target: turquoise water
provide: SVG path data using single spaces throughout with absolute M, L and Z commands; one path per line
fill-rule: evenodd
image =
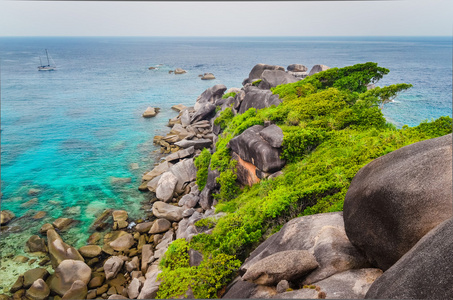
M 132 218 L 143 217 L 142 204 L 147 203 L 153 195 L 137 191 L 142 174 L 152 168 L 156 158 L 152 141 L 154 135 L 168 133 L 167 120 L 177 115 L 170 106 L 181 103 L 191 107 L 199 94 L 212 85 L 221 83 L 229 87 L 238 87 L 256 63 L 276 64 L 284 66 L 294 63 L 302 63 L 310 68 L 315 64 L 324 64 L 334 68 L 370 61 L 376 62 L 392 71 L 377 85 L 385 85 L 402 82 L 412 83 L 414 87 L 383 108 L 386 118 L 400 127 L 405 124 L 413 126 L 424 120 L 452 114 L 452 38 L 293 38 L 289 37 L 271 38 L 99 38 L 0 38 L 1 88 L 1 209 L 11 209 L 19 218 L 10 224 L 13 228 L 3 232 L 0 243 L 1 253 L 21 253 L 26 240 L 30 234 L 36 234 L 41 225 L 62 216 L 80 220 L 79 224 L 64 235 L 64 239 L 81 246 L 89 235 L 88 228 L 97 214 L 106 208 L 126 209 Z M 53 72 L 38 72 L 39 56 L 44 57 L 46 47 L 59 68 Z M 145 119 L 140 116 L 148 106 L 160 107 L 161 111 L 155 118 Z M 214 73 L 217 80 L 203 81 L 197 76 L 206 72 Z M 116 184 L 111 182 L 112 177 L 130 178 L 130 183 Z M 186 69 L 188 74 L 174 75 L 167 72 L 179 67 Z M 48 214 L 44 219 L 36 220 L 30 218 L 38 211 L 44 211 Z M 133 163 L 138 163 L 139 169 L 133 170 L 129 167 Z M 30 189 L 39 189 L 38 193 L 30 195 Z M 158 70 L 147 70 L 152 65 Z

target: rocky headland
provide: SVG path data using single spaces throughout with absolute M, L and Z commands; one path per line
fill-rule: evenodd
M 352 174 L 350 185 L 329 187 L 327 193 L 321 188 L 309 196 L 316 200 L 295 208 L 284 206 L 283 212 L 271 214 L 260 223 L 269 228 L 253 238 L 243 233 L 231 238 L 232 247 L 213 243 L 216 227 L 232 213 L 228 209 L 216 211 L 217 204 L 229 205 L 228 196 L 255 191 L 252 187 L 262 184 L 282 184 L 295 166 L 293 151 L 289 156 L 288 126 L 303 127 L 300 120 L 296 123 L 287 112 L 283 123 L 274 117 L 259 121 L 255 115 L 245 118 L 252 111 L 280 108 L 287 98 L 275 92 L 275 87 L 303 81 L 330 68 L 318 64 L 310 70 L 299 63 L 286 67 L 258 64 L 251 71 L 241 88 L 228 88 L 221 84 L 210 87 L 199 96 L 193 106 L 175 105 L 176 116 L 167 122 L 170 129 L 166 136 L 154 136 L 154 143 L 160 146 L 159 162 L 143 175 L 139 190 L 152 192 L 149 209 L 140 220 L 131 220 L 126 210 L 105 210 L 91 225 L 92 234 L 85 245 L 77 249 L 65 242 L 59 234 L 76 223 L 70 218 L 61 218 L 45 224 L 26 243 L 27 252 L 40 255 L 40 267 L 29 270 L 18 277 L 8 294 L 0 295 L 0 299 L 151 299 L 164 296 L 193 298 L 204 295 L 228 298 L 335 299 L 386 298 L 449 298 L 453 296 L 452 185 L 452 136 L 436 133 L 434 140 L 427 134 L 411 145 L 398 144 L 398 150 L 369 159 Z M 297 162 L 317 148 L 326 137 L 319 135 L 297 140 L 297 145 L 305 145 Z M 224 253 L 231 254 L 235 246 L 241 263 L 213 274 L 220 265 L 231 266 L 227 260 L 211 264 Z M 304 212 L 329 196 L 328 208 L 314 214 Z M 207 277 L 202 285 L 188 279 L 202 267 Z M 14 219 L 14 213 L 1 211 L 1 224 L 6 225 Z M 244 222 L 237 218 L 227 230 L 220 234 L 234 233 Z M 301 97 L 308 97 L 315 91 L 298 86 L 294 93 Z M 200 241 L 213 242 L 210 251 L 195 247 Z M 364 93 L 372 88 L 370 78 L 362 83 Z M 168 284 L 173 271 L 183 279 Z M 335 208 L 334 193 L 339 193 L 341 208 Z M 154 116 L 158 111 L 150 107 L 144 117 Z M 198 286 L 213 288 L 208 294 L 198 291 Z M 183 240 L 188 246 L 179 247 L 175 240 Z M 219 160 L 226 158 L 225 169 L 214 157 Z M 330 79 L 326 77 L 321 80 L 318 89 Z M 171 257 L 182 249 L 180 258 Z M 322 115 L 319 106 L 316 117 Z M 175 75 L 186 71 L 177 69 Z M 235 124 L 235 116 L 242 119 Z M 256 198 L 268 197 L 264 193 Z

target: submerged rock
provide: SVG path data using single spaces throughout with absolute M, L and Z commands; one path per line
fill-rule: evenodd
M 204 73 L 202 77 L 201 76 L 201 80 L 211 80 L 216 79 L 214 75 L 215 74 L 209 73 Z
M 15 216 L 15 215 L 12 211 L 6 210 L 2 210 L 0 213 L 0 223 L 1 225 L 5 225 L 11 221 Z
M 187 71 L 181 68 L 177 68 L 174 70 L 174 74 L 182 74 L 187 73 Z
M 145 118 L 150 118 L 156 116 L 159 110 L 158 108 L 148 107 L 145 111 L 142 116 Z

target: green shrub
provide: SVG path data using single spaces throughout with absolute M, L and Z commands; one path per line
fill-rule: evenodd
M 220 113 L 220 116 L 215 119 L 214 122 L 215 125 L 219 125 L 222 129 L 225 129 L 231 121 L 233 119 L 234 115 L 232 108 L 228 107 Z
M 199 156 L 194 160 L 195 167 L 197 168 L 197 177 L 196 181 L 199 189 L 201 191 L 203 190 L 206 184 L 208 175 L 208 170 L 211 159 L 211 155 L 210 151 L 206 148 L 204 148 L 201 152 Z
M 223 99 L 228 99 L 226 98 L 233 97 L 233 99 L 236 95 L 236 93 L 234 92 L 229 92 L 231 93 L 227 93 L 222 96 Z
M 258 86 L 259 84 L 262 80 L 263 79 L 259 79 L 254 81 L 251 83 L 253 86 Z

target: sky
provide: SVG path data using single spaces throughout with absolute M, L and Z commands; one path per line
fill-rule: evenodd
M 28 1 L 0 0 L 0 36 L 453 36 L 453 0 L 351 1 L 298 1 L 276 2 L 174 2 L 132 1 Z

